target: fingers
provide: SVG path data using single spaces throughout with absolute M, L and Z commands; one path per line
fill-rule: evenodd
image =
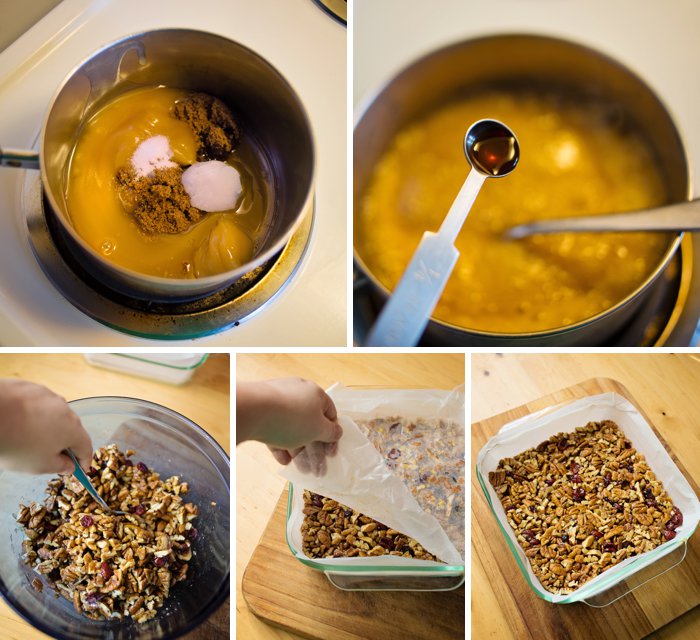
M 322 389 L 321 391 L 322 395 L 323 411 L 324 415 L 332 422 L 336 422 L 337 418 L 337 410 L 333 401 Z
M 337 453 L 338 447 L 338 443 L 336 442 L 332 442 L 334 443 L 325 443 L 325 450 L 326 456 L 331 457 L 335 456 Z
M 343 431 L 341 426 L 337 422 L 331 421 L 326 421 L 325 427 L 318 440 L 325 443 L 333 443 L 338 441 L 342 437 Z
M 70 447 L 78 459 L 81 466 L 86 470 L 91 466 L 92 461 L 93 449 L 91 439 L 89 435 L 82 425 L 78 416 L 71 411 L 71 418 L 74 422 L 75 426 L 72 437 Z
M 287 450 L 271 447 L 269 447 L 270 451 L 277 462 L 282 465 L 287 465 L 291 462 L 292 458 L 290 454 Z

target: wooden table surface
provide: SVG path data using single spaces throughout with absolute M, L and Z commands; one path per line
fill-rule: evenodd
M 687 471 L 696 482 L 700 481 L 700 435 L 697 426 L 674 412 L 674 407 L 691 402 L 700 410 L 700 357 L 694 354 L 472 354 L 472 423 L 519 406 L 542 396 L 593 377 L 610 377 L 622 383 L 642 407 Z M 515 638 L 488 578 L 484 567 L 473 552 L 472 562 L 472 637 L 510 640 Z M 663 640 L 681 640 L 700 637 L 700 606 L 662 628 L 652 636 Z
M 239 354 L 236 359 L 236 377 L 241 380 L 256 380 L 276 377 L 299 376 L 313 380 L 325 388 L 338 381 L 348 385 L 420 386 L 436 388 L 452 388 L 464 382 L 464 358 L 462 354 Z M 237 638 L 261 640 L 290 640 L 300 637 L 260 621 L 248 609 L 241 593 L 241 582 L 244 570 L 272 514 L 287 481 L 277 474 L 279 468 L 263 444 L 247 441 L 236 448 L 236 466 L 237 527 L 236 534 L 236 614 Z
M 228 354 L 213 354 L 195 373 L 191 380 L 183 386 L 173 386 L 90 366 L 80 354 L 0 354 L 0 377 L 20 378 L 45 385 L 68 400 L 89 396 L 108 395 L 119 395 L 137 397 L 164 405 L 186 416 L 210 433 L 230 455 L 230 367 Z M 4 600 L 0 599 L 0 640 L 39 640 L 49 637 L 35 629 L 10 609 Z M 204 624 L 183 638 L 189 640 L 222 637 L 222 631 L 230 628 L 230 601 L 226 601 Z

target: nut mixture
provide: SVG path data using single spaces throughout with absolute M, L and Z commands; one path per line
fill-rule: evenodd
M 499 498 L 518 540 L 530 562 L 533 571 L 546 590 L 557 594 L 568 594 L 601 573 L 628 558 L 651 550 L 676 536 L 676 529 L 684 523 L 682 513 L 673 503 L 649 467 L 643 455 L 636 450 L 614 422 L 606 420 L 601 422 L 591 422 L 571 433 L 559 433 L 541 444 L 514 457 L 501 460 L 496 471 L 489 472 L 489 480 Z
M 192 544 L 199 534 L 192 521 L 198 516 L 198 507 L 183 500 L 189 486 L 176 476 L 163 480 L 142 462 L 134 464 L 130 458 L 134 451 L 122 452 L 112 444 L 94 452 L 92 465 L 88 473 L 94 486 L 110 507 L 128 513 L 122 516 L 106 514 L 73 476 L 61 476 L 49 482 L 46 498 L 42 504 L 21 505 L 17 520 L 24 527 L 27 538 L 22 543 L 24 561 L 42 575 L 56 592 L 72 602 L 76 611 L 93 619 L 130 617 L 140 624 L 154 617 L 176 583 L 185 579 L 192 556 Z M 38 592 L 43 589 L 43 582 L 36 577 L 31 584 Z
M 311 558 L 340 557 L 362 557 L 387 555 L 400 556 L 440 562 L 415 540 L 396 531 L 379 522 L 329 498 L 304 489 L 304 520 L 301 527 L 304 553 Z
M 465 481 L 464 476 L 465 458 L 464 428 L 457 423 L 440 419 L 423 419 L 411 420 L 400 417 L 389 417 L 355 422 L 385 459 L 385 464 L 400 477 L 412 493 L 421 508 L 436 518 L 460 553 L 464 556 L 465 534 Z

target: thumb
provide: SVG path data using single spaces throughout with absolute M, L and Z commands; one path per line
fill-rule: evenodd
M 333 443 L 338 441 L 343 436 L 343 430 L 339 423 L 334 421 L 326 420 L 322 431 L 317 440 L 326 443 Z

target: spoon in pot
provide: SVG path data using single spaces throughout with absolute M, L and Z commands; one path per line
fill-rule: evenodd
M 454 244 L 468 214 L 486 178 L 501 178 L 512 172 L 519 160 L 519 145 L 513 132 L 504 124 L 495 120 L 479 120 L 469 128 L 464 139 L 464 152 L 472 168 L 437 233 L 426 231 L 408 266 L 369 334 L 365 346 L 416 346 L 441 295 L 459 256 L 459 252 Z
M 561 232 L 624 232 L 647 231 L 657 232 L 666 231 L 700 231 L 700 199 L 690 201 L 633 212 L 607 215 L 575 217 L 531 222 L 513 227 L 504 232 L 504 237 L 512 239 L 520 239 L 531 235 Z
M 100 506 L 105 511 L 114 515 L 127 515 L 126 512 L 111 509 L 95 489 L 86 473 L 82 468 L 77 458 L 70 448 L 63 451 L 70 457 L 74 464 L 74 469 L 73 474 Z

